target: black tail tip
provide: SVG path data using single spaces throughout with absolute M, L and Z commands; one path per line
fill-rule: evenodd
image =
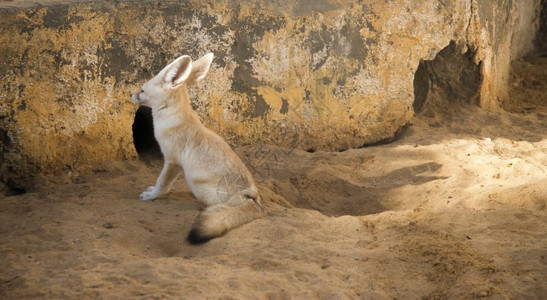
M 187 237 L 187 240 L 189 243 L 197 245 L 198 244 L 202 244 L 207 242 L 213 238 L 209 236 L 206 236 L 201 233 L 195 228 L 193 228 L 190 232 Z

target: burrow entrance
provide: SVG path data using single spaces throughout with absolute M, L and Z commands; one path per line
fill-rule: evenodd
M 132 126 L 134 146 L 138 154 L 140 159 L 161 159 L 162 155 L 159 145 L 154 136 L 153 119 L 151 109 L 147 107 L 141 106 L 137 111 L 135 115 L 134 121 Z
M 414 78 L 414 93 L 415 99 L 413 105 L 415 113 L 427 115 L 439 108 L 444 108 L 447 106 L 457 106 L 469 104 L 478 106 L 480 89 L 482 84 L 481 63 L 476 64 L 474 61 L 475 53 L 469 49 L 466 52 L 462 53 L 463 48 L 457 45 L 452 41 L 449 45 L 440 51 L 433 60 L 422 60 L 419 65 Z

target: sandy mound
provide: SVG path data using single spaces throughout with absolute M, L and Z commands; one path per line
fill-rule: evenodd
M 482 111 L 472 106 L 439 102 L 417 117 L 401 139 L 392 144 L 340 152 L 307 152 L 266 145 L 236 149 L 254 174 L 263 196 L 268 215 L 201 246 L 188 245 L 184 239 L 201 205 L 192 197 L 182 178 L 171 193 L 153 202 L 138 201 L 139 192 L 154 183 L 162 162 L 152 159 L 130 162 L 110 162 L 96 168 L 92 174 L 83 175 L 73 174 L 43 181 L 33 192 L 0 198 L 0 299 L 42 298 L 103 298 L 112 299 L 135 298 L 241 298 L 245 299 L 430 298 L 468 299 L 481 297 L 541 299 L 547 295 L 547 112 L 545 98 L 545 57 L 516 63 L 514 98 L 503 106 L 514 113 Z M 519 74 L 519 64 L 528 64 L 523 69 L 535 69 Z

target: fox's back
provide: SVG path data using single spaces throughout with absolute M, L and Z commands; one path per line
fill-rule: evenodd
M 223 193 L 223 189 L 229 189 L 225 192 L 238 192 L 230 189 L 237 188 L 242 190 L 247 189 L 256 189 L 254 181 L 249 171 L 241 160 L 221 137 L 207 128 L 203 127 L 186 145 L 180 156 L 180 164 L 183 169 L 189 187 L 197 198 L 207 203 L 220 201 L 218 193 Z M 227 185 L 234 184 L 234 187 L 228 187 Z

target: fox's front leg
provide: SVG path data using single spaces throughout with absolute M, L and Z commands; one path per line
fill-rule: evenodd
M 161 173 L 158 178 L 155 186 L 148 187 L 146 191 L 142 192 L 140 195 L 140 199 L 144 201 L 152 200 L 156 198 L 161 196 L 169 191 L 172 185 L 180 173 L 181 169 L 177 164 L 170 163 L 166 161 L 163 168 Z

